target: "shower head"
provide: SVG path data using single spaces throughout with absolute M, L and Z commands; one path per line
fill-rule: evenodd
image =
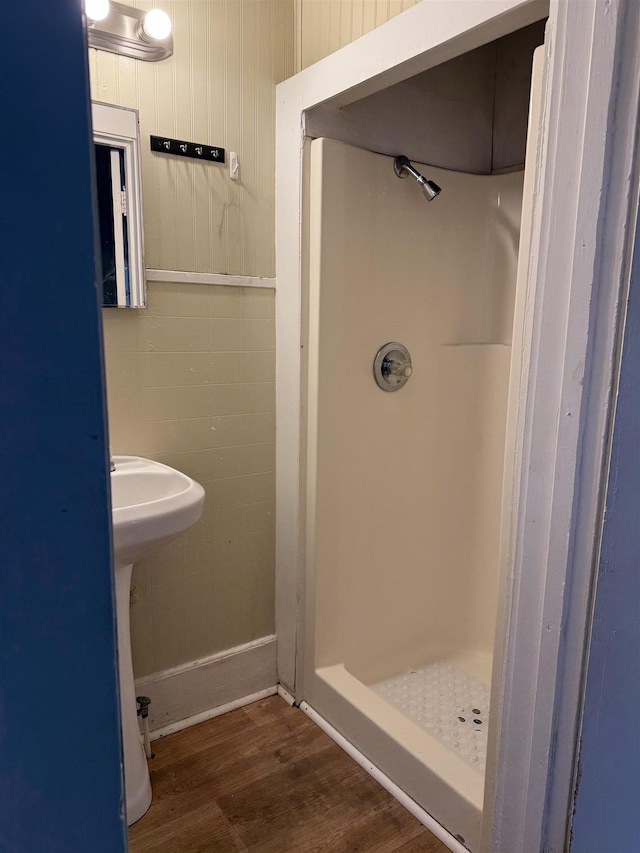
M 421 183 L 423 192 L 428 201 L 431 201 L 437 196 L 441 193 L 441 188 L 434 182 L 423 178 L 418 182 Z
M 412 176 L 420 185 L 427 201 L 431 201 L 441 192 L 441 188 L 434 182 L 427 179 L 414 168 L 406 156 L 400 155 L 395 158 L 393 166 L 396 176 L 403 179 L 408 174 Z

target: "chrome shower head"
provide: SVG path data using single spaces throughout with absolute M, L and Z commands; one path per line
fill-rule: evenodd
M 393 166 L 396 176 L 403 179 L 408 173 L 420 184 L 427 201 L 431 201 L 441 192 L 441 188 L 434 182 L 427 179 L 414 168 L 406 156 L 400 155 L 395 158 Z
M 422 190 L 427 200 L 428 201 L 432 201 L 435 197 L 441 193 L 441 188 L 434 182 L 427 179 L 421 177 L 420 183 L 422 187 Z

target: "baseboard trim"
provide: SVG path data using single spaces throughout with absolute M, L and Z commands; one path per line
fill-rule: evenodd
M 392 796 L 435 836 L 454 853 L 469 853 L 469 850 L 452 835 L 427 812 L 412 799 L 375 765 L 370 762 L 367 758 L 307 703 L 302 701 L 299 708 L 361 767 L 370 775 Z
M 136 680 L 136 695 L 148 695 L 152 700 L 149 710 L 149 728 L 153 739 L 183 728 L 232 709 L 232 704 L 236 707 L 277 692 L 276 651 L 276 635 L 270 635 L 193 662 L 144 677 Z
M 293 695 L 280 684 L 277 684 L 277 692 L 280 697 L 290 706 L 295 705 L 295 699 Z
M 216 717 L 273 695 L 278 694 L 277 685 L 273 686 L 228 703 L 176 722 L 150 732 L 150 740 L 153 741 L 160 739 Z
M 145 275 L 146 281 L 175 283 L 203 284 L 229 286 L 275 288 L 277 279 L 250 276 L 192 272 L 188 271 L 145 269 Z

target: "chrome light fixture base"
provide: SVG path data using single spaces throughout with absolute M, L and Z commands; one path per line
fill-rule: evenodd
M 88 28 L 88 43 L 90 47 L 145 61 L 158 61 L 173 55 L 173 34 L 160 41 L 151 39 L 144 33 L 143 24 L 146 12 L 111 0 L 109 13 L 103 20 L 95 21 L 87 20 Z

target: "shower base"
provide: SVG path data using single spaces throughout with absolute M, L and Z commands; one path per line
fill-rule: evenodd
M 466 763 L 483 775 L 485 769 L 489 704 L 489 688 L 482 682 L 450 663 L 436 662 L 370 685 L 372 690 L 436 738 Z
M 491 662 L 489 656 L 470 650 L 459 650 L 454 654 L 419 664 L 405 670 L 406 664 L 393 670 L 376 661 L 375 671 L 345 667 L 343 663 L 318 668 L 307 690 L 307 704 L 342 735 L 379 770 L 447 830 L 470 850 L 477 851 L 479 847 L 484 788 L 483 764 L 486 751 L 486 735 L 474 729 L 487 727 L 488 689 L 485 684 L 490 680 Z M 461 738 L 467 723 L 466 709 L 472 712 L 476 709 L 483 713 L 469 719 L 467 738 Z M 396 694 L 396 701 L 383 693 Z M 482 724 L 474 724 L 472 719 L 482 719 Z

